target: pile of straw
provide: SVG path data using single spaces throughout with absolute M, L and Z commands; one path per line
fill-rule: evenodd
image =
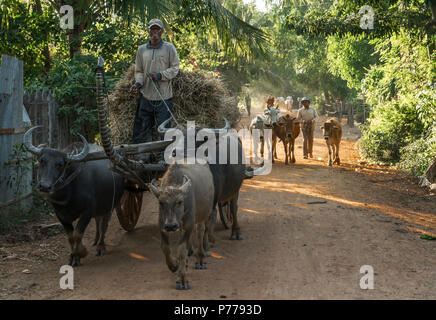
M 180 70 L 178 76 L 172 81 L 173 89 L 173 113 L 179 124 L 186 126 L 186 120 L 195 121 L 197 126 L 213 128 L 221 128 L 225 125 L 223 117 L 228 119 L 233 128 L 239 121 L 241 116 L 238 107 L 236 98 L 229 95 L 228 91 L 221 81 L 210 75 L 200 72 L 188 72 Z M 109 122 L 114 145 L 131 143 L 131 139 L 133 127 L 133 122 L 138 103 L 138 98 L 127 91 L 135 83 L 134 76 L 134 64 L 128 70 L 123 78 L 116 84 L 115 88 L 120 90 L 115 90 L 109 95 L 107 108 L 109 111 Z

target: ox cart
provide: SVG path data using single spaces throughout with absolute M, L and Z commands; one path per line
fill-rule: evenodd
M 127 184 L 127 187 L 119 203 L 115 209 L 121 226 L 127 231 L 132 231 L 135 227 L 138 221 L 141 211 L 143 196 L 143 191 L 148 191 L 148 184 L 155 178 L 162 177 L 168 166 L 166 163 L 145 163 L 135 160 L 134 156 L 143 153 L 161 152 L 170 144 L 175 140 L 168 140 L 156 141 L 138 144 L 113 146 L 110 137 L 110 130 L 107 123 L 107 119 L 104 104 L 103 84 L 104 74 L 103 66 L 104 60 L 100 57 L 95 71 L 96 75 L 97 105 L 98 111 L 99 129 L 101 136 L 101 140 L 104 151 L 89 153 L 84 161 L 89 161 L 101 159 L 109 159 L 112 164 L 110 169 L 124 177 Z M 228 203 L 225 203 L 219 206 L 220 218 L 225 228 L 227 229 L 232 225 L 233 220 Z
M 167 168 L 167 164 L 163 163 L 145 163 L 135 160 L 135 155 L 152 152 L 162 152 L 173 140 L 156 141 L 138 144 L 113 146 L 110 137 L 110 131 L 107 123 L 107 119 L 104 106 L 104 98 L 103 85 L 104 73 L 103 66 L 104 60 L 100 57 L 95 71 L 96 77 L 97 102 L 99 126 L 102 144 L 104 151 L 91 153 L 86 157 L 85 161 L 89 161 L 101 159 L 109 159 L 112 164 L 109 169 L 119 174 L 125 178 L 127 187 L 119 203 L 115 209 L 120 225 L 127 231 L 132 231 L 135 227 L 138 221 L 141 211 L 143 196 L 143 192 L 148 190 L 148 184 L 154 178 L 158 178 L 163 175 Z

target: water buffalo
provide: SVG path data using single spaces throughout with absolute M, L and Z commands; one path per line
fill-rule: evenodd
M 80 135 L 84 145 L 82 151 L 75 155 L 49 148 L 37 148 L 32 143 L 32 131 L 39 127 L 30 128 L 24 135 L 24 144 L 29 152 L 37 156 L 39 164 L 37 175 L 37 187 L 40 192 L 47 195 L 54 208 L 56 215 L 66 231 L 71 249 L 69 264 L 74 267 L 80 265 L 80 259 L 87 255 L 87 249 L 82 243 L 82 237 L 92 217 L 96 222 L 96 230 L 95 243 L 98 256 L 105 254 L 105 235 L 112 212 L 119 202 L 125 188 L 123 177 L 107 169 L 110 163 L 107 159 L 80 163 L 87 155 L 90 147 L 84 137 Z M 77 225 L 73 228 L 73 222 L 78 219 Z
M 225 134 L 219 134 L 216 140 L 216 154 L 215 163 L 208 163 L 213 177 L 215 190 L 214 207 L 219 203 L 228 203 L 233 219 L 231 238 L 233 240 L 243 240 L 240 230 L 237 217 L 237 205 L 239 194 L 239 190 L 244 179 L 252 178 L 252 170 L 246 166 L 243 151 L 242 143 L 238 136 L 235 132 L 228 132 Z M 227 146 L 226 157 L 223 162 L 220 162 L 220 146 Z M 162 135 L 169 129 L 164 126 L 171 120 L 169 118 L 159 126 L 158 130 Z M 214 224 L 212 221 L 209 235 L 213 242 Z M 221 132 L 229 131 L 230 125 L 226 120 L 226 127 L 221 129 Z M 232 163 L 233 152 L 237 152 L 237 158 L 235 163 Z M 214 210 L 212 220 L 216 221 L 216 210 Z M 187 135 L 184 134 L 185 139 L 184 144 L 187 145 Z M 203 142 L 196 142 L 197 149 Z M 211 129 L 216 133 L 220 131 L 217 129 Z
M 156 179 L 150 183 L 150 189 L 159 201 L 159 225 L 161 237 L 161 248 L 166 258 L 166 263 L 171 272 L 177 272 L 176 289 L 190 289 L 186 274 L 188 261 L 188 251 L 191 246 L 190 241 L 192 233 L 195 231 L 196 262 L 195 269 L 206 269 L 204 242 L 207 242 L 207 226 L 210 221 L 210 217 L 214 209 L 214 185 L 211 170 L 207 164 L 171 164 L 163 177 L 160 186 L 156 185 Z M 170 243 L 170 238 L 173 233 L 177 233 L 179 239 L 178 244 L 176 261 L 173 260 Z

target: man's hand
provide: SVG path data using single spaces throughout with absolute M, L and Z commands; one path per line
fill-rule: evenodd
M 135 85 L 131 85 L 133 86 L 131 87 L 129 92 L 135 94 L 137 94 L 139 92 L 139 88 L 134 84 Z
M 161 73 L 150 73 L 147 75 L 149 75 L 152 80 L 152 81 L 156 82 L 161 80 L 162 78 L 162 77 Z

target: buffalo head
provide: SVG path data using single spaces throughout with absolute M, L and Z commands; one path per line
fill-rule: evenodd
M 162 232 L 174 232 L 180 230 L 182 227 L 182 219 L 184 215 L 184 202 L 185 196 L 191 191 L 191 180 L 184 174 L 182 184 L 180 187 L 172 186 L 166 186 L 164 189 L 156 185 L 156 180 L 153 180 L 149 185 L 150 189 L 159 201 L 159 220 L 160 224 L 163 228 Z
M 74 155 L 68 154 L 64 152 L 49 148 L 43 148 L 35 147 L 32 143 L 32 132 L 42 126 L 37 126 L 28 130 L 24 135 L 23 142 L 28 151 L 37 156 L 39 164 L 37 174 L 37 187 L 40 192 L 51 194 L 55 192 L 57 187 L 58 187 L 65 181 L 67 169 L 71 163 L 82 161 L 87 155 L 89 151 L 89 145 L 85 138 L 79 134 L 80 137 L 84 145 L 82 151 L 78 154 Z

